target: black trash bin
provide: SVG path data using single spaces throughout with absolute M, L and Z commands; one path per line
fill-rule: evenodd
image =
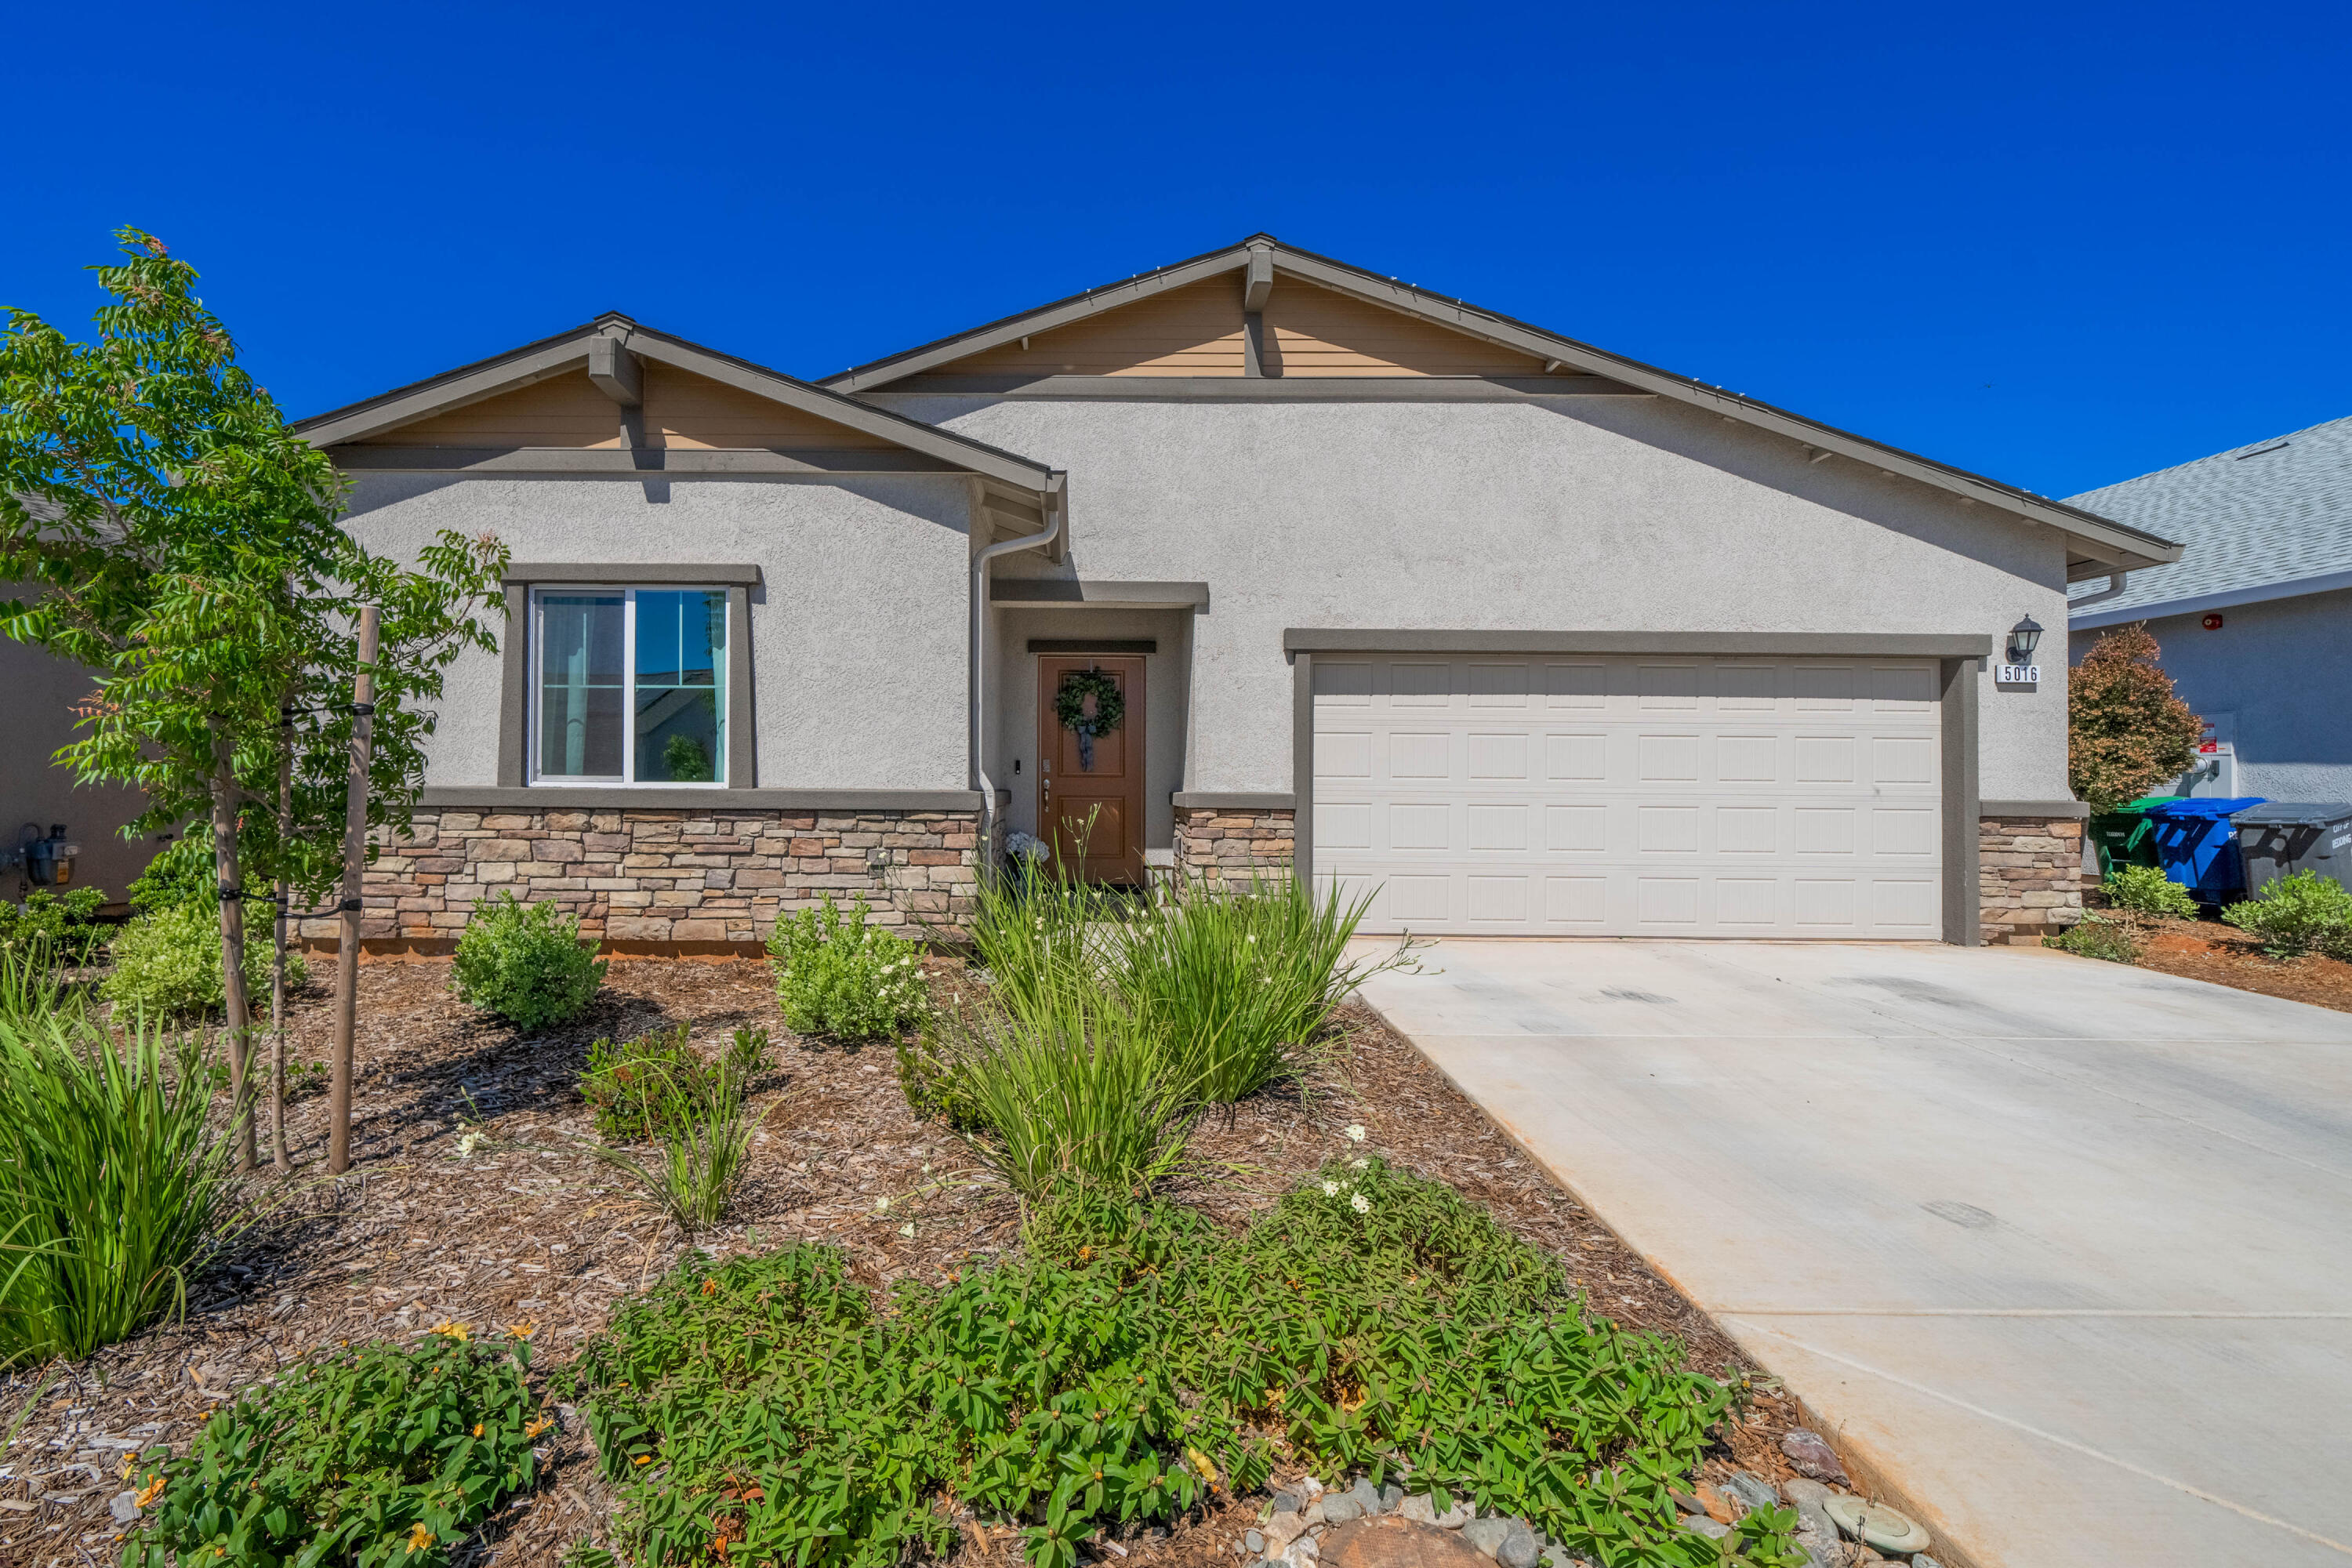
M 2258 896 L 2272 881 L 2305 869 L 2352 889 L 2352 803 L 2266 803 L 2231 814 L 2245 869 L 2247 896 Z

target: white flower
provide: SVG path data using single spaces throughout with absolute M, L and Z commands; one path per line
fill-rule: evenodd
M 1365 1141 L 1367 1134 L 1366 1130 L 1361 1124 L 1352 1124 L 1344 1129 L 1344 1135 L 1350 1141 L 1360 1143 Z
M 1359 1157 L 1350 1162 L 1351 1167 L 1360 1171 L 1367 1169 L 1369 1165 L 1369 1159 L 1362 1157 Z
M 1369 1213 L 1371 1205 L 1363 1193 L 1359 1192 L 1350 1196 L 1350 1207 L 1360 1215 Z
M 1252 944 L 1255 943 L 1258 937 L 1255 934 L 1249 934 L 1245 939 L 1246 942 Z
M 460 1158 L 470 1158 L 482 1140 L 482 1134 L 478 1131 L 469 1131 L 459 1138 L 457 1144 L 457 1152 Z
M 916 1235 L 917 1227 L 913 1222 L 908 1222 L 898 1227 L 898 1234 L 907 1237 L 911 1237 Z
M 887 1213 L 889 1207 L 890 1200 L 887 1195 L 877 1200 L 875 1209 L 877 1214 Z
M 1339 1182 L 1332 1180 L 1326 1180 L 1321 1184 L 1324 1194 L 1328 1196 L 1337 1196 L 1341 1189 Z

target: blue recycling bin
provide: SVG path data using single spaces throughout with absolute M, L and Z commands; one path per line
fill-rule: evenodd
M 2201 905 L 2217 906 L 2246 897 L 2245 868 L 2232 815 L 2263 804 L 2266 797 L 2182 798 L 2148 808 L 2147 817 L 2152 826 L 2157 864 L 2169 879 L 2188 889 Z

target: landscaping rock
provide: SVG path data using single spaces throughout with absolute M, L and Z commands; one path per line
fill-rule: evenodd
M 1731 1526 L 1702 1514 L 1682 1516 L 1678 1521 L 1685 1530 L 1703 1534 L 1711 1539 L 1719 1540 L 1730 1533 Z
M 1367 1478 L 1359 1478 L 1346 1494 L 1358 1504 L 1363 1516 L 1376 1515 L 1384 1511 L 1381 1490 L 1373 1486 Z
M 1401 1504 L 1404 1497 L 1403 1489 L 1399 1485 L 1390 1484 L 1380 1489 L 1381 1512 L 1393 1512 Z
M 1286 1550 L 1283 1560 L 1293 1568 L 1304 1568 L 1318 1561 L 1320 1554 L 1319 1544 L 1313 1536 L 1301 1536 L 1291 1543 Z
M 1262 1557 L 1266 1548 L 1266 1538 L 1260 1531 L 1254 1529 L 1245 1531 L 1243 1537 L 1243 1545 L 1247 1552 Z
M 1322 1483 L 1316 1478 L 1309 1476 L 1302 1479 L 1297 1485 L 1297 1489 L 1304 1499 L 1310 1502 L 1321 1496 L 1326 1489 Z
M 1800 1479 L 1785 1483 L 1780 1489 L 1781 1494 L 1790 1503 L 1800 1506 L 1810 1503 L 1818 1507 L 1832 1494 L 1830 1488 L 1816 1480 Z
M 1820 1435 L 1801 1428 L 1790 1431 L 1781 1438 L 1780 1448 L 1793 1468 L 1802 1475 L 1820 1480 L 1850 1486 L 1850 1480 L 1835 1453 Z
M 1323 1500 L 1318 1497 L 1309 1502 L 1302 1511 L 1300 1516 L 1308 1525 L 1318 1525 L 1324 1522 L 1328 1516 L 1325 1511 Z
M 1705 1504 L 1696 1497 L 1685 1491 L 1670 1489 L 1669 1494 L 1670 1500 L 1678 1511 L 1685 1514 L 1705 1514 L 1708 1511 Z
M 1459 1535 L 1392 1513 L 1337 1526 L 1324 1541 L 1321 1568 L 1486 1568 L 1486 1560 L 1464 1542 Z
M 1930 1555 L 1924 1552 L 1914 1554 L 1910 1560 L 1911 1568 L 1942 1568 L 1941 1564 Z
M 1534 1568 L 1540 1555 L 1540 1546 L 1533 1531 L 1523 1521 L 1508 1521 L 1510 1527 L 1495 1556 L 1499 1568 Z
M 1492 1558 L 1496 1556 L 1509 1532 L 1511 1521 L 1494 1517 L 1475 1518 L 1461 1527 L 1461 1538 L 1486 1557 Z
M 1269 1554 L 1279 1553 L 1293 1541 L 1306 1532 L 1308 1527 L 1304 1515 L 1295 1511 L 1276 1514 L 1264 1523 L 1258 1531 L 1268 1544 L 1265 1549 Z
M 1748 1510 L 1776 1508 L 1780 1504 L 1780 1494 L 1768 1482 L 1743 1470 L 1734 1474 L 1721 1489 Z
M 1451 1531 L 1461 1530 L 1473 1521 L 1475 1516 L 1475 1510 L 1472 1504 L 1465 1500 L 1457 1500 L 1450 1510 L 1436 1516 L 1434 1521 L 1438 1528 Z
M 1346 1523 L 1363 1517 L 1367 1511 L 1352 1493 L 1345 1494 L 1328 1494 L 1318 1504 L 1325 1522 L 1332 1524 Z
M 1411 1522 L 1434 1525 L 1436 1518 L 1433 1501 L 1428 1495 L 1416 1493 L 1402 1499 L 1392 1510 L 1397 1517 Z
M 1303 1506 L 1303 1500 L 1299 1494 L 1294 1490 L 1285 1489 L 1275 1494 L 1272 1502 L 1272 1511 L 1276 1513 L 1296 1513 L 1300 1511 Z

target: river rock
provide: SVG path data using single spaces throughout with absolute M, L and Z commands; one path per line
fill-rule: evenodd
M 1486 1560 L 1456 1533 L 1406 1518 L 1399 1512 L 1367 1518 L 1337 1527 L 1324 1539 L 1321 1568 L 1489 1568 Z
M 1801 1428 L 1791 1430 L 1783 1436 L 1780 1445 L 1783 1454 L 1801 1474 L 1820 1480 L 1850 1486 L 1850 1479 L 1836 1454 L 1820 1435 Z
M 1367 1511 L 1352 1493 L 1328 1493 L 1317 1505 L 1321 1510 L 1323 1521 L 1334 1525 L 1351 1521 L 1363 1517 Z
M 1511 1521 L 1492 1516 L 1485 1518 L 1475 1518 L 1460 1528 L 1462 1539 L 1486 1558 L 1495 1558 L 1509 1532 Z
M 1776 1508 L 1780 1505 L 1780 1495 L 1769 1483 L 1747 1472 L 1735 1472 L 1721 1489 L 1746 1510 Z
M 1496 1561 L 1500 1568 L 1535 1568 L 1540 1555 L 1540 1545 L 1531 1528 L 1523 1521 L 1515 1519 L 1508 1521 L 1510 1527 L 1496 1554 Z
M 1363 1516 L 1376 1515 L 1384 1511 L 1381 1489 L 1373 1486 L 1367 1478 L 1360 1477 L 1351 1487 L 1347 1495 L 1358 1503 Z

